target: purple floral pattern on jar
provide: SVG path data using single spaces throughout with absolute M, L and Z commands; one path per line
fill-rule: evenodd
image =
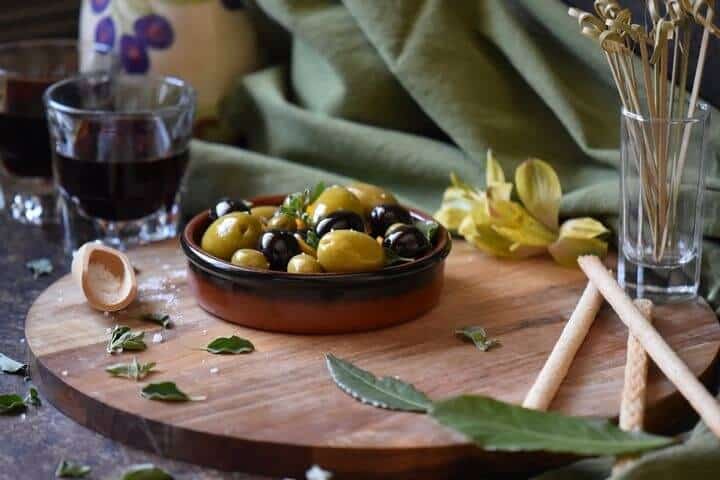
M 120 42 L 120 56 L 123 67 L 126 72 L 140 74 L 145 73 L 149 70 L 150 62 L 146 46 L 142 40 L 130 35 L 122 35 Z
M 108 53 L 114 48 L 116 34 L 115 25 L 111 17 L 108 16 L 101 19 L 96 26 L 95 35 L 95 50 L 104 54 Z
M 90 0 L 91 7 L 93 11 L 94 12 L 98 14 L 103 12 L 108 6 L 111 0 Z
M 145 43 L 148 47 L 156 49 L 165 49 L 171 46 L 174 39 L 174 31 L 169 21 L 161 15 L 154 14 L 150 14 L 138 18 L 134 23 L 134 30 L 136 35 L 139 40 Z
M 236 10 L 241 9 L 245 7 L 244 0 L 221 0 L 222 4 L 226 9 L 231 10 Z

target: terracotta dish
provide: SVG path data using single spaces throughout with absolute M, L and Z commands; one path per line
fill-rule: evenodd
M 334 334 L 373 330 L 409 321 L 432 309 L 439 301 L 444 279 L 444 262 L 451 249 L 451 239 L 448 232 L 441 226 L 437 231 L 434 248 L 426 255 L 411 262 L 397 265 L 373 272 L 360 273 L 291 274 L 286 272 L 258 270 L 237 266 L 206 253 L 200 247 L 200 239 L 210 222 L 207 211 L 197 215 L 187 224 L 181 237 L 182 248 L 188 259 L 188 282 L 200 306 L 205 310 L 225 320 L 245 326 L 270 331 L 303 334 Z M 284 195 L 253 198 L 254 205 L 280 205 Z M 409 208 L 414 218 L 428 221 L 432 216 Z

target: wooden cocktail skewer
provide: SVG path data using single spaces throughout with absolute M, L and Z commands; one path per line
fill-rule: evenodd
M 687 400 L 714 434 L 720 439 L 720 405 L 698 380 L 687 366 L 670 347 L 654 327 L 643 316 L 617 282 L 608 272 L 598 257 L 594 256 L 580 256 L 578 260 L 578 264 L 619 316 L 656 364 Z
M 628 332 L 625 372 L 619 419 L 619 428 L 628 431 L 638 431 L 643 429 L 643 425 L 646 401 L 646 395 L 648 360 L 647 355 L 642 346 L 632 333 Z M 633 302 L 648 322 L 652 322 L 652 302 L 645 299 L 638 299 Z M 613 469 L 613 474 L 621 471 L 634 456 L 624 456 L 618 458 Z
M 565 377 L 576 354 L 583 342 L 602 304 L 603 300 L 597 288 L 589 282 L 547 360 L 540 372 L 535 382 L 530 389 L 523 403 L 523 407 L 540 410 L 546 410 L 554 398 L 560 385 Z

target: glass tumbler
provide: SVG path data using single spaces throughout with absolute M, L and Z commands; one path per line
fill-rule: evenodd
M 53 172 L 60 195 L 61 214 L 65 229 L 67 248 L 73 249 L 87 241 L 98 239 L 111 246 L 124 249 L 137 245 L 174 237 L 177 233 L 180 188 L 189 158 L 189 147 L 195 110 L 195 91 L 186 82 L 173 77 L 99 73 L 89 73 L 70 78 L 55 84 L 46 91 L 45 100 L 53 150 Z
M 52 180 L 51 153 L 47 124 L 43 103 L 43 94 L 51 84 L 63 78 L 78 73 L 78 53 L 77 42 L 73 40 L 38 40 L 10 43 L 0 45 L 0 208 L 4 205 L 11 217 L 22 223 L 39 225 L 57 222 L 57 211 L 56 196 Z
M 622 111 L 621 150 L 621 211 L 619 239 L 618 281 L 632 297 L 647 298 L 660 303 L 687 300 L 697 296 L 700 277 L 703 225 L 703 200 L 708 149 L 709 109 L 707 104 L 699 103 L 691 117 L 681 118 L 650 118 L 627 111 Z

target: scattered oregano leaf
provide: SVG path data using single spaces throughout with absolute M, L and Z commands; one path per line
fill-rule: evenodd
M 455 330 L 455 335 L 464 340 L 473 342 L 478 349 L 484 352 L 495 346 L 499 346 L 500 342 L 496 339 L 488 338 L 485 329 L 479 326 L 466 326 Z
M 1 353 L 0 354 L 0 371 L 8 374 L 12 374 L 25 375 L 27 372 L 27 365 L 16 361 L 13 359 Z
M 144 335 L 144 332 L 133 332 L 129 327 L 116 325 L 111 331 L 109 340 L 106 349 L 108 353 L 120 353 L 126 350 L 131 351 L 137 351 L 144 350 L 147 348 L 143 339 Z
M 125 470 L 122 475 L 121 480 L 173 480 L 173 477 L 167 472 L 152 464 L 139 464 L 137 465 L 132 465 Z
M 90 473 L 92 469 L 88 466 L 83 464 L 68 460 L 62 459 L 57 468 L 54 475 L 58 478 L 80 478 L 84 477 Z
M 189 396 L 178 388 L 174 382 L 162 382 L 158 383 L 151 383 L 145 386 L 141 391 L 141 396 L 147 399 L 153 400 L 173 402 L 180 402 L 204 400 L 207 397 L 201 396 L 193 397 Z
M 132 362 L 126 363 L 119 363 L 108 366 L 104 369 L 112 376 L 117 377 L 122 377 L 138 381 L 144 378 L 150 374 L 156 365 L 156 363 L 152 362 L 144 364 L 138 362 L 136 357 L 133 357 Z
M 326 354 L 326 363 L 333 380 L 343 391 L 362 402 L 381 408 L 413 412 L 427 412 L 432 402 L 424 393 L 418 390 L 412 385 L 392 377 L 386 377 L 379 379 L 371 373 L 361 369 L 349 362 L 341 359 L 330 354 Z
M 171 320 L 169 315 L 164 313 L 146 313 L 140 316 L 141 320 L 154 323 L 159 325 L 165 329 L 169 329 L 173 327 L 173 324 Z
M 26 267 L 32 272 L 34 279 L 38 279 L 39 277 L 44 275 L 48 275 L 53 272 L 53 266 L 49 258 L 38 258 L 26 262 Z
M 26 407 L 26 404 L 22 397 L 16 394 L 5 394 L 0 396 L 0 414 L 16 414 L 25 411 Z
M 215 339 L 207 345 L 206 350 L 211 353 L 216 354 L 232 354 L 249 353 L 254 351 L 254 345 L 248 340 L 234 335 L 230 337 L 219 337 Z
M 24 399 L 24 403 L 28 406 L 33 406 L 38 407 L 42 405 L 42 402 L 39 396 L 37 389 L 33 387 L 30 387 L 26 396 Z

